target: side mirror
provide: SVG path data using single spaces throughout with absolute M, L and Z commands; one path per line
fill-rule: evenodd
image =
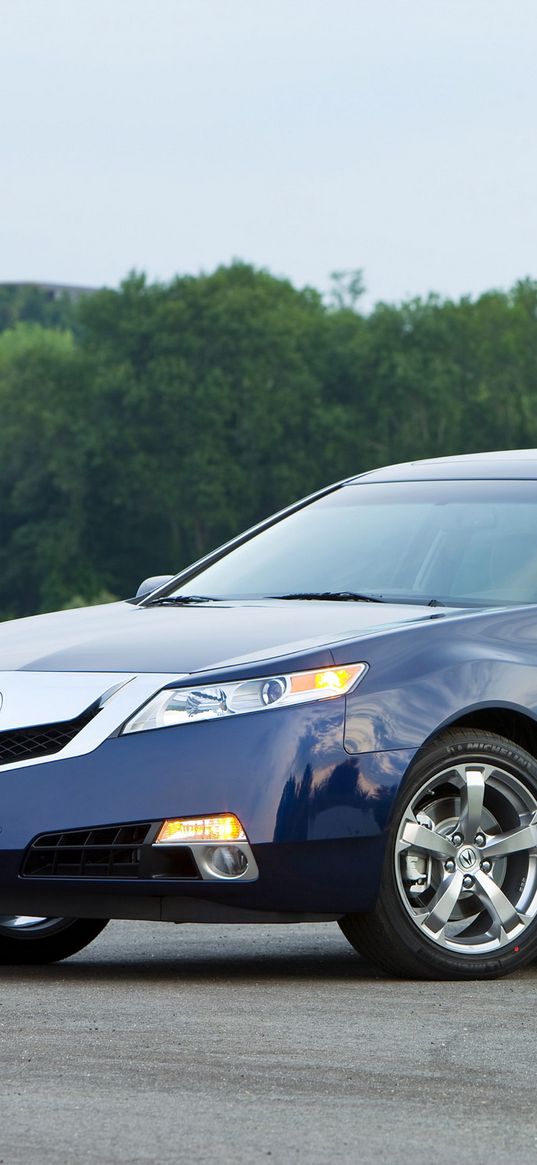
M 163 586 L 167 583 L 172 581 L 175 576 L 173 575 L 159 575 L 146 578 L 140 585 L 136 593 L 136 598 L 141 599 L 146 597 L 154 591 Z

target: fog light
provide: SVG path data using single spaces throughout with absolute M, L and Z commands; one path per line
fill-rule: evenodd
M 239 876 L 245 872 L 248 866 L 248 861 L 244 852 L 239 848 L 235 846 L 215 846 L 211 852 L 206 854 L 206 860 L 211 867 L 220 875 L 231 877 L 235 877 Z
M 178 844 L 192 842 L 209 842 L 246 841 L 246 835 L 238 818 L 232 814 L 199 818 L 173 819 L 164 821 L 154 844 Z

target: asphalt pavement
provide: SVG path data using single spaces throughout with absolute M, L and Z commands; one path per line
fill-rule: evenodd
M 537 1161 L 537 968 L 533 967 L 510 978 L 483 984 L 395 982 L 359 960 L 335 925 L 236 927 L 114 922 L 88 949 L 62 964 L 40 969 L 0 968 L 0 1165 L 75 1165 L 88 1162 L 205 1162 L 215 1165 L 251 1163 L 410 1162 L 414 1165 L 523 1165 Z

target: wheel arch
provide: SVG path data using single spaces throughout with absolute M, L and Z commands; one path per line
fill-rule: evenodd
M 507 738 L 524 749 L 537 759 L 537 720 L 527 712 L 517 707 L 506 704 L 494 704 L 490 705 L 479 705 L 469 711 L 454 716 L 433 731 L 423 743 L 417 755 L 422 755 L 425 749 L 440 738 L 447 730 L 462 729 L 486 730 Z
M 402 778 L 388 816 L 388 826 L 390 826 L 400 800 L 404 794 L 415 767 L 429 747 L 440 741 L 445 734 L 453 730 L 466 729 L 478 731 L 485 730 L 504 737 L 525 750 L 537 761 L 537 719 L 518 707 L 506 704 L 495 703 L 488 705 L 480 705 L 455 715 L 434 728 L 424 740 L 413 756 Z

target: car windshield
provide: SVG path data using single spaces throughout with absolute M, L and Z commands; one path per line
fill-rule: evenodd
M 537 481 L 424 481 L 389 483 L 353 483 L 339 487 L 266 528 L 207 567 L 186 576 L 170 595 L 220 598 L 295 597 L 347 592 L 393 601 L 471 605 L 537 602 Z

